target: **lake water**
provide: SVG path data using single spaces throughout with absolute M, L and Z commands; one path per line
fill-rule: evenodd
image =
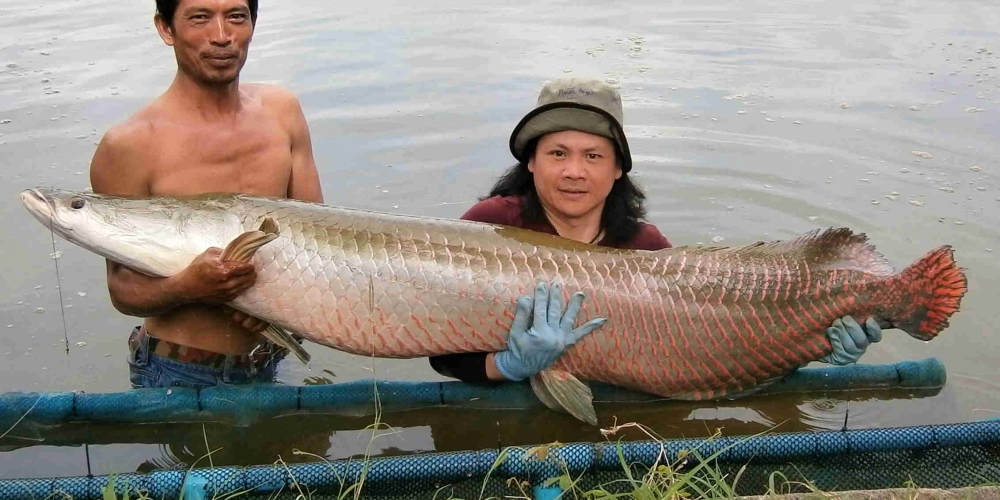
M 900 268 L 941 244 L 952 244 L 971 281 L 960 311 L 940 338 L 926 344 L 893 329 L 863 357 L 864 364 L 939 357 L 949 370 L 947 386 L 930 394 L 866 393 L 860 396 L 762 397 L 727 403 L 686 403 L 628 412 L 664 436 L 703 436 L 718 426 L 731 433 L 759 432 L 778 423 L 783 430 L 858 428 L 964 422 L 1000 416 L 998 293 L 1000 289 L 1000 165 L 998 4 L 984 1 L 816 1 L 680 2 L 674 1 L 518 3 L 465 1 L 328 3 L 316 0 L 263 3 L 243 80 L 281 84 L 298 94 L 308 120 L 325 196 L 329 204 L 428 216 L 457 217 L 489 189 L 498 174 L 514 161 L 506 147 L 510 130 L 531 107 L 544 80 L 566 76 L 595 77 L 620 85 L 636 179 L 648 194 L 649 219 L 676 245 L 784 240 L 819 227 L 844 226 L 869 234 L 877 248 Z M 83 191 L 94 146 L 108 127 L 125 119 L 169 86 L 175 67 L 172 50 L 161 43 L 152 25 L 154 2 L 97 0 L 3 1 L 0 5 L 0 361 L 5 368 L 0 390 L 114 392 L 129 389 L 125 339 L 137 320 L 117 313 L 109 302 L 102 258 L 51 236 L 20 206 L 19 191 L 39 185 Z M 201 454 L 202 426 L 163 425 L 139 428 L 77 427 L 11 432 L 0 455 L 0 478 L 122 472 L 194 461 Z M 403 432 L 383 444 L 384 453 L 487 448 L 499 445 L 602 439 L 596 430 L 552 412 L 491 412 L 428 410 L 384 417 Z M 334 458 L 357 454 L 369 417 L 268 421 L 249 428 L 209 425 L 208 438 L 228 451 L 214 463 L 268 463 L 297 447 Z M 424 360 L 373 360 L 312 346 L 313 363 L 308 368 L 291 359 L 282 363 L 279 378 L 286 384 L 335 383 L 364 378 L 442 380 Z

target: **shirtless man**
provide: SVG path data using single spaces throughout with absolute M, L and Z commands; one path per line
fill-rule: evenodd
M 297 98 L 286 90 L 272 86 L 239 83 L 239 73 L 245 63 L 257 16 L 257 0 L 156 0 L 155 28 L 166 45 L 173 47 L 177 64 L 176 76 L 166 92 L 121 124 L 108 130 L 96 151 L 91 166 L 91 184 L 96 193 L 142 197 L 195 195 L 210 192 L 236 192 L 320 202 L 324 201 L 313 157 L 309 131 Z M 276 358 L 268 353 L 276 350 L 259 335 L 267 324 L 222 306 L 252 285 L 256 276 L 253 265 L 219 261 L 220 249 L 208 249 L 179 274 L 168 278 L 152 278 L 110 261 L 106 265 L 111 302 L 120 313 L 145 318 L 129 339 L 131 379 L 134 387 L 162 387 L 176 385 L 203 387 L 218 384 L 273 380 Z

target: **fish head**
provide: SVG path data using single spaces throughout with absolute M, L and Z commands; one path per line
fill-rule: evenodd
M 134 198 L 37 188 L 23 191 L 21 197 L 22 203 L 33 216 L 54 233 L 77 245 L 118 263 L 153 276 L 170 276 L 183 270 L 195 257 L 211 247 L 223 248 L 233 238 L 241 233 L 239 217 L 231 211 L 234 199 L 225 197 L 190 199 L 162 198 Z

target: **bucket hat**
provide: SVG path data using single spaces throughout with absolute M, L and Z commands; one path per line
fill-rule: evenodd
M 576 130 L 606 137 L 615 142 L 621 156 L 621 168 L 624 173 L 630 172 L 632 164 L 629 147 L 623 130 L 623 115 L 621 97 L 615 88 L 600 80 L 571 78 L 554 80 L 545 84 L 538 97 L 535 108 L 523 117 L 514 129 L 510 138 L 510 149 L 515 158 L 521 161 L 526 161 L 531 152 L 525 150 L 531 140 L 549 133 L 570 130 Z

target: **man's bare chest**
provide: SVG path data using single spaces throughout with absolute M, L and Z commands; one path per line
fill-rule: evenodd
M 279 130 L 255 130 L 236 133 L 202 129 L 165 138 L 158 145 L 159 152 L 153 160 L 150 179 L 151 192 L 155 195 L 185 195 L 209 192 L 236 192 L 276 196 L 285 196 L 288 190 L 291 168 L 291 152 L 288 137 Z

